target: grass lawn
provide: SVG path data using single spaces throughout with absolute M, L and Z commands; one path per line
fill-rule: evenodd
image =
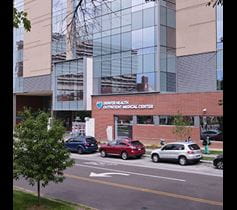
M 214 159 L 214 157 L 203 157 L 202 160 L 204 160 L 213 161 Z
M 218 151 L 220 150 L 210 150 L 209 148 L 209 155 L 218 155 L 223 153 L 223 150 Z M 204 154 L 204 150 L 202 150 L 203 155 Z
M 68 202 L 58 200 L 48 199 L 41 197 L 40 202 L 41 200 L 41 202 L 40 206 L 37 206 L 38 201 L 37 196 L 36 196 L 33 194 L 24 192 L 17 190 L 13 190 L 13 209 L 16 210 L 62 210 L 91 210 L 91 208 L 86 207 L 73 204 L 72 204 Z

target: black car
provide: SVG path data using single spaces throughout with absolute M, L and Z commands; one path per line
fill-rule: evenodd
M 209 137 L 209 140 L 222 141 L 223 139 L 223 135 L 221 131 L 217 130 L 206 130 L 208 131 L 203 131 L 201 134 L 201 139 L 204 140 L 208 137 Z
M 78 136 L 76 137 L 72 137 L 67 140 L 64 144 L 65 147 L 72 152 L 76 152 L 80 154 L 85 153 L 92 153 L 97 151 L 98 147 L 98 146 L 97 142 L 95 138 L 91 136 Z
M 216 168 L 221 169 L 223 169 L 223 154 L 219 155 L 213 160 L 213 164 Z

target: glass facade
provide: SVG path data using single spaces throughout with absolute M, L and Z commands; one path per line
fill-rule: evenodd
M 160 1 L 161 6 L 159 11 L 159 1 L 145 3 L 145 0 L 100 0 L 95 2 L 96 7 L 89 1 L 83 1 L 82 8 L 87 8 L 87 14 L 79 10 L 77 14 L 78 18 L 72 29 L 71 38 L 71 55 L 70 59 L 79 58 L 83 56 L 93 56 L 93 80 L 94 86 L 93 94 L 104 94 L 123 93 L 165 91 L 176 91 L 175 44 L 175 1 Z M 70 8 L 74 8 L 78 1 L 74 1 L 74 5 L 69 5 L 67 0 L 53 0 L 53 14 L 52 57 L 53 62 L 67 59 L 68 50 L 70 50 L 67 46 L 68 31 L 66 25 Z M 159 12 L 163 22 L 159 24 Z
M 176 90 L 176 17 L 175 19 L 176 13 L 176 4 L 175 6 L 176 1 L 166 0 L 167 1 L 160 0 L 160 88 L 161 92 L 175 92 Z
M 146 3 L 143 1 L 116 0 L 108 3 L 107 6 L 107 11 L 102 11 L 102 13 L 94 18 L 98 21 L 102 20 L 102 23 L 98 30 L 93 30 L 93 42 L 96 46 L 96 48 L 93 47 L 94 84 L 94 94 L 102 94 L 155 91 L 158 91 L 156 84 L 158 77 L 158 70 L 156 66 L 157 50 L 157 21 L 155 21 L 155 16 L 157 16 L 157 6 L 155 2 Z
M 66 21 L 65 21 L 67 10 L 67 0 L 53 0 L 52 15 L 52 62 L 63 61 L 61 60 L 66 60 Z
M 14 28 L 13 31 L 13 88 L 14 92 L 22 92 L 23 90 L 23 57 L 24 37 L 24 30 L 23 26 L 19 26 L 19 28 Z M 24 9 L 24 0 L 15 0 L 14 3 L 14 7 L 21 11 Z
M 84 88 L 83 82 L 84 80 L 83 75 L 83 59 L 75 59 L 77 60 L 73 60 L 55 63 L 54 66 L 53 79 L 54 77 L 53 88 L 54 92 L 53 109 L 56 110 L 76 110 L 80 109 L 82 110 L 84 109 L 83 102 L 83 90 L 84 92 L 83 86 Z
M 217 30 L 217 90 L 223 90 L 223 6 L 219 5 L 217 5 L 216 8 L 216 14 L 217 26 L 216 24 Z

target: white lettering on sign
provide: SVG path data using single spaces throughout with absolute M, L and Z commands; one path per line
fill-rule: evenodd
M 96 104 L 97 108 L 100 109 L 153 109 L 154 107 L 154 105 L 152 104 L 129 104 L 129 102 L 127 101 L 109 101 L 101 102 L 103 101 L 98 101 Z

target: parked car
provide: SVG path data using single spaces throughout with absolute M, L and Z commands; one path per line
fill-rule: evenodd
M 221 169 L 223 169 L 223 154 L 219 155 L 213 160 L 213 164 L 216 168 Z
M 192 142 L 172 142 L 166 144 L 159 149 L 153 150 L 151 154 L 151 158 L 153 162 L 166 161 L 175 161 L 179 163 L 181 165 L 185 165 L 188 163 L 195 162 L 199 162 L 202 157 L 202 153 L 200 147 L 196 144 Z
M 98 148 L 98 146 L 97 142 L 95 138 L 91 136 L 79 136 L 75 137 L 72 137 L 67 140 L 64 144 L 65 147 L 72 152 L 76 152 L 80 154 L 85 153 L 89 153 L 96 152 Z
M 125 160 L 129 158 L 130 157 L 135 157 L 140 158 L 144 153 L 145 155 L 145 147 L 140 141 L 128 139 L 120 139 L 103 145 L 99 148 L 99 151 L 101 155 L 101 157 L 105 157 L 109 155 L 121 156 L 122 159 Z
M 201 134 L 201 139 L 204 140 L 208 137 L 209 137 L 209 140 L 222 141 L 223 139 L 223 135 L 221 131 L 217 130 L 206 130 L 208 131 L 203 131 Z

